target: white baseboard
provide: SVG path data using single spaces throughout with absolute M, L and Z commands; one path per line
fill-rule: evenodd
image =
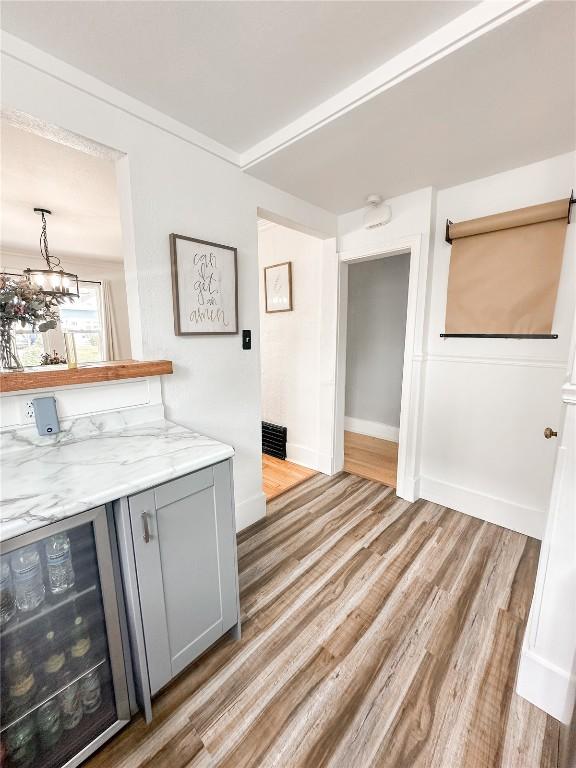
M 413 502 L 421 498 L 420 489 L 420 478 L 405 477 L 403 482 L 399 483 L 396 489 L 396 494 L 401 498 L 410 502 Z
M 301 445 L 287 442 L 286 449 L 286 458 L 290 461 L 308 468 L 316 470 L 317 469 L 318 457 L 317 451 Z
M 242 502 L 237 503 L 235 508 L 236 526 L 237 533 L 262 518 L 266 516 L 266 498 L 263 492 L 257 494 Z
M 564 670 L 549 662 L 543 657 L 528 648 L 523 648 L 520 661 L 516 689 L 518 694 L 558 720 L 567 724 L 571 721 L 576 695 L 576 677 L 569 671 Z
M 310 469 L 327 474 L 332 474 L 332 457 L 304 446 L 292 443 L 287 443 L 286 449 L 287 453 L 287 460 Z
M 395 427 L 387 424 L 353 417 L 345 416 L 344 421 L 344 430 L 398 443 L 399 441 L 399 427 Z
M 327 475 L 337 474 L 336 473 L 342 470 L 342 467 L 336 468 L 334 467 L 333 456 L 319 452 L 317 462 L 317 471 Z
M 471 489 L 422 476 L 420 480 L 420 486 L 419 493 L 420 497 L 486 521 L 541 540 L 543 536 L 546 520 L 546 511 L 522 506 L 499 497 L 490 496 Z

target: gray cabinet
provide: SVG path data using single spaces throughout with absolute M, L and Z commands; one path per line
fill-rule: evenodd
M 132 496 L 117 510 L 120 517 L 119 534 L 130 532 L 132 552 L 123 544 L 123 568 L 132 572 L 126 574 L 125 585 L 127 592 L 137 586 L 138 598 L 129 595 L 128 603 L 134 651 L 140 662 L 140 673 L 148 677 L 148 685 L 142 684 L 143 693 L 153 695 L 239 621 L 235 529 L 232 484 L 232 462 L 228 460 Z

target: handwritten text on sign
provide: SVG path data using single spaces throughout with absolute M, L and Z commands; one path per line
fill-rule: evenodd
M 234 250 L 202 245 L 192 241 L 178 240 L 178 273 L 180 312 L 182 330 L 186 332 L 236 332 L 236 283 Z

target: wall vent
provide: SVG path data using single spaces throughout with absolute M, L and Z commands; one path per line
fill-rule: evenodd
M 262 452 L 269 455 L 282 459 L 286 459 L 287 428 L 282 426 L 273 424 L 268 422 L 262 422 Z

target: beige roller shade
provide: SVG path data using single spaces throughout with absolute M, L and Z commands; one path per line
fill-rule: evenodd
M 552 324 L 563 254 L 570 199 L 557 201 L 449 225 L 448 234 L 452 241 L 446 316 L 446 334 L 512 335 L 547 335 L 552 333 Z

